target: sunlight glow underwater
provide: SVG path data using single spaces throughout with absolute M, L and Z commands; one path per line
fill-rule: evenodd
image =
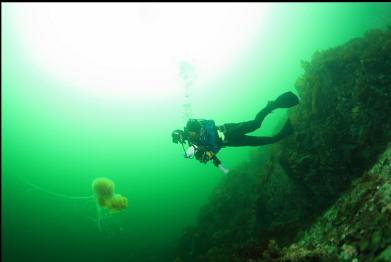
M 9 6 L 9 10 L 14 21 L 16 34 L 26 54 L 42 72 L 68 84 L 69 89 L 76 88 L 77 92 L 90 96 L 97 96 L 101 99 L 129 100 L 138 102 L 146 100 L 150 101 L 151 97 L 173 99 L 181 93 L 181 85 L 177 69 L 181 67 L 181 61 L 190 61 L 198 70 L 203 81 L 214 77 L 224 70 L 225 66 L 237 60 L 248 46 L 256 33 L 269 5 L 260 3 L 247 5 L 229 4 L 222 5 L 214 3 L 203 4 L 199 3 L 173 4 L 144 3 L 98 4 L 94 5 L 82 3 L 77 4 L 63 3 L 52 4 L 44 3 L 37 5 L 28 4 Z

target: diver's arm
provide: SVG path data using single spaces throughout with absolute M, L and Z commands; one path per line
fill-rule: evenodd
M 221 162 L 217 157 L 212 151 L 202 151 L 201 153 L 198 151 L 195 156 L 197 160 L 198 160 L 202 163 L 206 163 L 205 164 L 210 160 L 212 160 L 214 165 L 219 169 L 222 173 L 227 174 L 229 173 L 229 170 L 224 167 L 221 163 Z
M 196 159 L 200 161 L 200 162 L 205 164 L 211 160 L 215 156 L 213 152 L 211 151 L 205 150 L 205 146 L 204 148 L 203 146 L 201 150 L 200 148 L 200 146 L 195 154 Z
M 197 150 L 195 152 L 195 157 L 198 161 L 203 162 L 204 162 L 204 156 L 206 151 L 204 146 L 202 146 L 198 145 Z
M 217 157 L 216 155 L 213 155 L 212 160 L 214 165 L 217 167 L 221 164 L 221 162 Z
M 221 167 L 221 162 L 213 151 L 207 151 L 205 152 L 207 161 L 212 160 L 214 165 L 219 168 L 220 165 Z

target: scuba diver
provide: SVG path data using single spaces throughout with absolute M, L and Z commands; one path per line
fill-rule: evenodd
M 298 104 L 299 100 L 297 96 L 291 92 L 287 92 L 280 95 L 275 101 L 269 101 L 267 105 L 256 115 L 255 119 L 246 122 L 234 123 L 227 123 L 216 127 L 214 120 L 198 119 L 189 119 L 183 130 L 177 129 L 172 132 L 172 141 L 177 144 L 180 143 L 185 153 L 185 158 L 195 158 L 205 164 L 212 159 L 214 165 L 220 169 L 226 175 L 229 171 L 222 165 L 220 160 L 216 156 L 220 149 L 226 147 L 259 146 L 275 143 L 288 136 L 294 133 L 290 120 L 288 119 L 279 133 L 271 137 L 261 136 L 250 136 L 246 134 L 257 130 L 261 125 L 265 117 L 275 109 L 280 108 L 289 108 Z M 186 151 L 184 145 L 187 141 L 189 147 Z

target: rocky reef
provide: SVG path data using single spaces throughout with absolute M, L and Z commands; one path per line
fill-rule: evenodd
M 268 248 L 257 261 L 391 261 L 391 143 L 385 153 L 381 156 L 373 167 L 369 172 L 365 172 L 360 178 L 354 180 L 348 190 L 342 194 L 333 206 L 325 211 L 310 228 L 302 233 L 299 240 L 288 247 L 280 249 L 275 241 L 270 241 Z
M 196 226 L 186 229 L 178 243 L 177 252 L 179 261 L 379 261 L 391 261 L 391 145 L 391 27 L 386 30 L 371 30 L 362 37 L 352 40 L 342 46 L 315 53 L 310 62 L 302 62 L 305 73 L 297 80 L 296 88 L 300 98 L 300 105 L 288 110 L 288 115 L 295 129 L 295 134 L 274 145 L 257 150 L 248 162 L 238 167 L 217 186 L 209 201 L 200 211 Z

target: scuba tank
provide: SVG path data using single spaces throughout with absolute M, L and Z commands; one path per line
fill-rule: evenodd
M 217 154 L 221 148 L 219 144 L 219 138 L 216 127 L 215 122 L 212 120 L 198 119 L 189 119 L 185 128 L 187 131 L 191 131 L 196 132 L 199 134 L 199 142 L 198 140 L 199 145 L 205 147 L 208 151 L 212 151 L 215 154 Z

